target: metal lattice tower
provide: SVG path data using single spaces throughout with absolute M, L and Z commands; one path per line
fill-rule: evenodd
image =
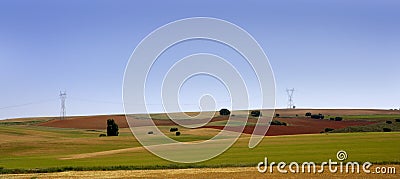
M 292 109 L 294 106 L 293 98 L 293 94 L 295 90 L 294 88 L 290 89 L 286 89 L 286 90 L 288 97 L 288 106 L 286 106 L 290 109 Z
M 65 119 L 66 113 L 66 107 L 65 103 L 66 97 L 67 96 L 66 91 L 62 92 L 60 90 L 60 96 L 59 94 L 61 102 L 61 106 L 60 119 L 63 120 Z

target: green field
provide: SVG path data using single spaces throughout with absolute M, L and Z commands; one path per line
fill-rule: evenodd
M 343 116 L 344 120 L 359 120 L 376 121 L 382 121 L 389 120 L 400 119 L 400 115 L 398 114 L 377 114 L 375 115 L 347 115 Z
M 300 162 L 311 161 L 319 163 L 331 159 L 336 160 L 336 151 L 345 150 L 349 156 L 347 160 L 363 162 L 368 161 L 374 163 L 400 163 L 400 132 L 350 133 L 337 133 L 267 137 L 254 149 L 248 149 L 248 135 L 244 135 L 228 150 L 221 155 L 208 161 L 194 164 L 178 164 L 164 160 L 148 152 L 137 142 L 128 129 L 121 129 L 119 137 L 97 137 L 105 131 L 93 130 L 63 129 L 28 125 L 0 125 L 0 168 L 11 169 L 31 169 L 59 167 L 85 167 L 89 169 L 93 167 L 128 166 L 132 168 L 162 168 L 243 166 L 254 166 L 266 157 L 271 161 L 280 162 L 280 161 L 289 162 L 293 161 Z M 211 129 L 207 131 L 195 131 L 205 129 L 194 129 L 181 132 L 184 134 L 176 138 L 182 141 L 205 140 L 215 135 L 218 131 Z M 134 148 L 138 150 L 120 152 L 112 154 L 73 159 L 64 159 L 78 154 L 82 154 L 120 149 Z M 163 130 L 168 130 L 166 126 Z

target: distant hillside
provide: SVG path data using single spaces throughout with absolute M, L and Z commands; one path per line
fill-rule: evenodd
M 64 120 L 60 120 L 56 117 L 30 118 L 25 118 L 2 120 L 1 123 L 14 122 L 19 122 L 38 121 L 36 125 L 42 126 L 64 128 L 91 129 L 105 129 L 107 119 L 114 119 L 120 128 L 127 128 L 129 127 L 125 118 L 125 115 L 121 114 L 119 115 L 108 115 L 86 116 L 68 117 Z M 394 115 L 392 114 L 400 115 L 400 110 L 391 110 L 369 109 L 276 109 L 275 112 L 276 114 L 280 114 L 281 117 L 292 117 L 297 115 L 302 118 L 308 111 L 314 114 L 322 113 L 321 114 L 334 116 L 353 115 Z M 249 111 L 233 111 L 232 114 L 238 117 L 247 115 Z M 152 114 L 153 118 L 163 120 L 168 119 L 166 114 Z M 166 125 L 168 124 L 162 121 L 162 125 Z M 213 121 L 218 121 L 222 119 L 216 119 Z M 141 115 L 134 115 L 139 117 Z

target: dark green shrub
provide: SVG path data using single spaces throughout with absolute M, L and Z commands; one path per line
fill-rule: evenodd
M 250 115 L 254 117 L 258 117 L 262 115 L 260 110 L 253 110 L 255 111 L 251 111 Z
M 387 124 L 392 124 L 392 121 L 386 121 Z
M 330 120 L 335 120 L 335 118 L 331 117 Z
M 272 125 L 280 125 L 287 126 L 287 123 L 276 120 L 273 120 L 269 123 Z
M 178 128 L 170 128 L 170 132 L 174 132 L 178 131 Z
M 180 136 L 182 134 L 178 131 L 174 134 L 176 134 L 176 136 Z
M 275 117 L 279 118 L 280 116 L 281 115 L 277 113 L 276 115 L 275 113 Z
M 383 128 L 383 131 L 386 132 L 391 132 L 391 129 L 389 128 Z
M 154 134 L 153 131 L 150 131 L 146 134 Z
M 396 122 L 400 122 L 400 119 L 395 119 Z
M 224 108 L 219 111 L 220 115 L 230 115 L 231 112 L 227 109 Z
M 342 121 L 344 119 L 341 117 L 335 117 L 335 121 Z
M 117 124 L 115 123 L 114 119 L 108 119 L 107 122 L 107 136 L 118 136 L 119 134 L 119 128 Z
M 305 115 L 306 117 L 307 115 L 307 117 L 312 115 L 312 113 L 311 112 L 307 112 Z
M 108 135 L 104 134 L 100 134 L 99 137 L 106 137 Z
M 310 118 L 315 119 L 324 119 L 324 115 L 320 114 L 314 114 L 310 116 L 312 117 Z
M 325 128 L 325 130 L 323 131 L 328 132 L 333 131 L 335 129 L 329 128 Z
M 313 114 L 310 116 L 312 119 L 319 119 L 319 115 Z

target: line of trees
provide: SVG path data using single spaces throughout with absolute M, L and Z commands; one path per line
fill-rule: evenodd
M 304 115 L 307 117 L 309 117 L 313 119 L 324 119 L 325 117 L 324 115 L 320 113 L 318 114 L 313 114 L 310 112 L 308 112 Z M 343 117 L 332 117 L 328 119 L 336 121 L 342 121 L 343 119 Z

